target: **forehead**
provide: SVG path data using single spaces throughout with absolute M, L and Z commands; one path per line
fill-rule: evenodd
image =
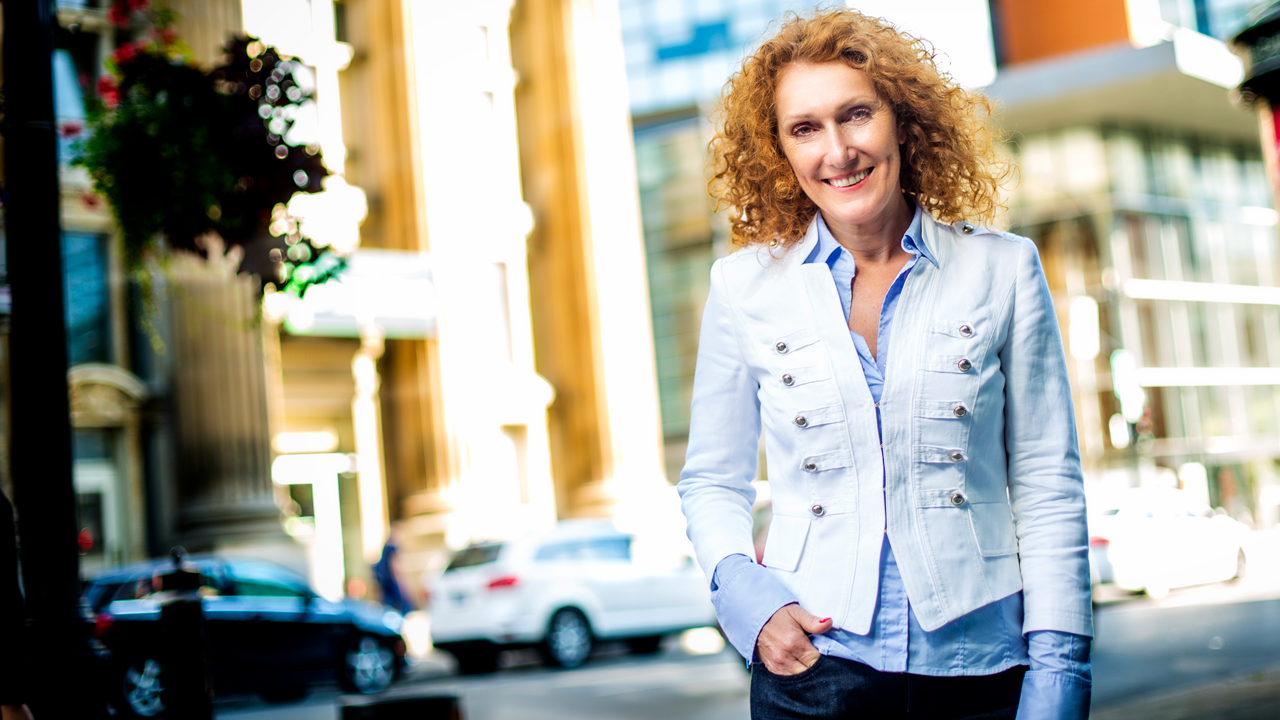
M 878 93 L 870 77 L 865 71 L 851 67 L 841 61 L 816 64 L 804 63 L 793 63 L 782 69 L 777 76 L 775 95 L 775 106 L 779 120 L 794 115 L 807 115 L 833 109 L 852 101 L 868 101 L 878 99 Z

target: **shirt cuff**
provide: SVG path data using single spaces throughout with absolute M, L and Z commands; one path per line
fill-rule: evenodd
M 1030 670 L 1024 676 L 1016 720 L 1088 720 L 1091 696 L 1091 685 L 1070 674 L 1048 671 Z
M 1091 643 L 1089 638 L 1065 632 L 1045 630 L 1028 633 L 1028 651 L 1031 671 L 1046 671 L 1067 674 L 1086 684 L 1091 684 L 1091 661 L 1090 657 Z
M 711 592 L 712 599 L 724 636 L 749 663 L 753 658 L 759 633 L 774 613 L 786 605 L 798 602 L 794 594 L 765 568 L 755 563 L 745 555 L 735 554 L 722 559 L 713 573 Z
M 1028 652 L 1030 660 L 1030 669 L 1024 676 L 1017 720 L 1084 720 L 1088 719 L 1091 694 L 1090 638 L 1059 631 L 1037 631 L 1028 634 Z

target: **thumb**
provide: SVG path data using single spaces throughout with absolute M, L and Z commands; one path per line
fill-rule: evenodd
M 807 634 L 821 634 L 831 629 L 832 625 L 831 618 L 819 618 L 808 612 L 800 608 L 793 609 L 793 615 L 798 622 Z

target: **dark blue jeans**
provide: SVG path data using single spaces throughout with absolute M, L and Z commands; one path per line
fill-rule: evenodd
M 893 720 L 1015 720 L 1025 666 L 1018 666 L 995 675 L 946 677 L 881 672 L 861 663 L 823 655 L 809 670 L 790 676 L 773 675 L 760 662 L 752 665 L 750 699 L 752 720 L 846 719 Z

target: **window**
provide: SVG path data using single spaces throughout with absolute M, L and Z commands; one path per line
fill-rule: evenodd
M 535 559 L 540 561 L 587 560 L 629 560 L 631 556 L 631 538 L 626 536 L 553 543 L 543 547 L 537 552 Z
M 499 544 L 489 544 L 471 546 L 459 551 L 453 558 L 446 569 L 446 572 L 454 570 L 488 564 L 496 561 L 503 546 Z
M 263 562 L 242 561 L 230 564 L 232 594 L 243 596 L 282 597 L 311 597 L 312 593 L 306 581 L 300 576 L 284 568 Z
M 68 341 L 68 360 L 70 367 L 87 362 L 111 362 L 110 307 L 108 280 L 107 245 L 105 235 L 65 232 L 62 237 L 65 313 Z

